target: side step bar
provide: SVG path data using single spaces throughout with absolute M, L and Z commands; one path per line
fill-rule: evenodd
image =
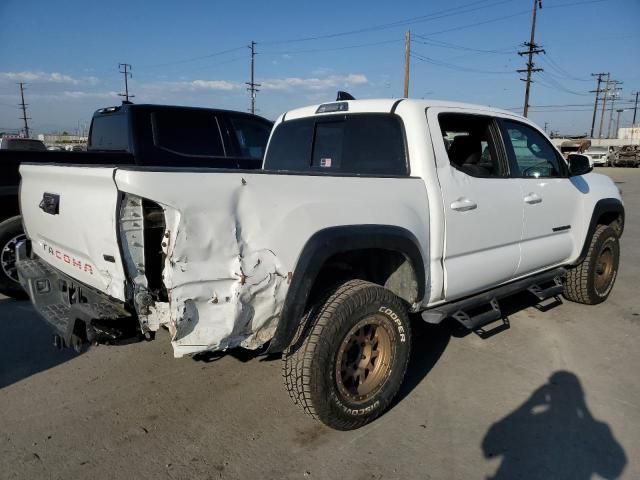
M 422 312 L 422 319 L 428 323 L 436 324 L 449 317 L 453 318 L 470 330 L 477 331 L 483 326 L 494 322 L 503 319 L 498 300 L 519 292 L 527 290 L 537 297 L 541 301 L 558 296 L 563 290 L 562 278 L 566 273 L 565 268 L 558 268 L 543 273 L 489 290 L 476 295 L 430 309 Z

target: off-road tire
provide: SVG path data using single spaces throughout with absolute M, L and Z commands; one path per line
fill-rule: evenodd
M 5 220 L 0 223 L 0 261 L 4 262 L 0 264 L 0 293 L 13 298 L 20 299 L 26 299 L 27 295 L 18 282 L 7 274 L 7 269 L 14 273 L 13 268 L 9 265 L 4 263 L 7 260 L 13 260 L 15 253 L 6 251 L 6 249 L 15 247 L 15 240 L 24 235 L 21 218 L 19 215 Z
M 301 323 L 291 344 L 283 353 L 283 372 L 284 382 L 292 400 L 311 416 L 330 427 L 340 430 L 352 430 L 371 422 L 385 411 L 399 390 L 405 375 L 410 355 L 411 341 L 410 323 L 405 306 L 397 296 L 381 286 L 360 280 L 349 280 L 331 290 L 325 297 L 311 308 Z M 361 387 L 371 378 L 377 386 L 367 395 L 350 394 L 344 381 L 345 375 L 338 366 L 339 358 L 346 360 L 353 352 L 350 341 L 359 338 L 357 328 L 364 323 L 377 322 L 370 336 L 374 348 L 387 351 L 373 355 L 362 353 L 361 362 L 372 361 L 367 380 L 358 379 Z M 352 384 L 351 389 L 360 389 Z M 380 347 L 383 342 L 388 348 Z
M 563 295 L 567 299 L 574 302 L 592 305 L 601 303 L 607 299 L 613 287 L 618 271 L 620 250 L 618 237 L 613 227 L 605 225 L 598 225 L 590 241 L 586 257 L 580 264 L 568 270 L 565 282 Z M 608 264 L 603 267 L 602 256 L 603 252 L 609 252 L 610 256 L 605 263 Z M 606 272 L 606 278 L 600 278 Z

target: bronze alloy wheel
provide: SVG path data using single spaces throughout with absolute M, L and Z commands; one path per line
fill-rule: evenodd
M 597 225 L 589 241 L 587 253 L 581 262 L 574 266 L 567 269 L 563 295 L 569 300 L 580 303 L 591 305 L 599 304 L 607 299 L 612 289 L 617 276 L 620 254 L 619 237 L 621 230 L 616 230 L 612 225 Z
M 608 243 L 605 243 L 598 254 L 595 272 L 595 288 L 598 293 L 604 294 L 609 287 L 615 270 L 614 254 L 611 247 Z
M 336 381 L 339 392 L 348 400 L 356 403 L 365 402 L 375 396 L 388 379 L 392 369 L 392 361 L 394 357 L 392 337 L 388 330 L 390 327 L 387 318 L 381 315 L 376 314 L 368 316 L 361 320 L 348 332 L 339 348 L 336 360 Z

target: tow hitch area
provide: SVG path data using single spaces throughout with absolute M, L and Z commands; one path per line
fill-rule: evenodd
M 90 344 L 120 344 L 138 341 L 142 338 L 137 321 L 127 312 L 123 304 L 105 296 L 59 272 L 34 255 L 29 256 L 29 244 L 25 241 L 17 246 L 17 269 L 21 284 L 28 293 L 37 311 L 54 330 L 54 345 L 59 348 L 71 347 L 80 352 Z

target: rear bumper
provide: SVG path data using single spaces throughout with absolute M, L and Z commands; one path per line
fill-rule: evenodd
M 137 329 L 137 322 L 127 310 L 124 303 L 113 299 L 81 283 L 57 270 L 29 251 L 29 242 L 20 242 L 17 248 L 17 270 L 21 285 L 28 294 L 36 310 L 52 328 L 57 336 L 62 340 L 61 345 L 78 347 L 80 343 L 107 342 L 115 342 L 126 336 L 130 336 L 132 329 Z

